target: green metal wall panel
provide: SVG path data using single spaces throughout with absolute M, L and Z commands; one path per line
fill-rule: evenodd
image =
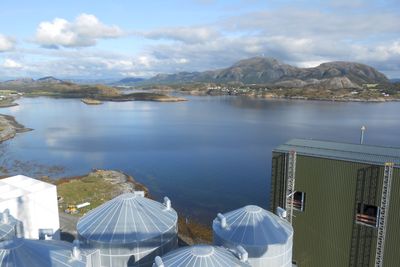
M 294 239 L 294 251 L 293 258 L 300 267 L 339 266 L 374 266 L 377 229 L 354 223 L 356 201 L 360 198 L 367 204 L 379 206 L 380 204 L 383 176 L 383 166 L 371 166 L 366 164 L 298 155 L 297 160 L 295 190 L 305 192 L 306 196 L 305 212 L 294 211 L 293 225 L 295 230 Z M 400 225 L 400 175 L 399 170 L 395 168 L 392 190 L 385 252 L 384 267 L 400 266 L 400 233 L 398 229 Z M 282 206 L 285 192 L 279 185 L 284 185 L 285 169 L 284 153 L 273 152 L 273 166 L 271 182 L 274 186 L 271 187 L 271 211 L 275 210 L 276 206 Z M 359 180 L 363 183 L 361 191 L 357 191 L 360 186 Z M 358 260 L 353 260 L 352 256 L 356 255 Z M 352 239 L 355 235 L 357 239 Z
M 323 159 L 298 156 L 297 161 L 295 190 L 305 192 L 306 194 L 306 201 L 305 212 L 294 212 L 295 217 L 293 221 L 293 225 L 295 230 L 294 247 L 294 258 L 300 267 L 305 266 L 348 266 L 349 262 L 350 240 L 352 232 L 356 181 L 357 171 L 363 165 Z

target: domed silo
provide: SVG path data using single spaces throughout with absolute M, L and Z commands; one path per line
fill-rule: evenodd
M 153 267 L 179 267 L 183 266 L 200 267 L 251 267 L 247 262 L 246 253 L 242 248 L 237 251 L 230 251 L 225 248 L 216 246 L 206 245 L 195 245 L 188 247 L 184 247 L 171 252 L 161 257 L 156 257 L 154 261 Z
M 11 216 L 8 209 L 7 209 L 3 211 L 5 212 L 0 213 L 0 241 L 12 239 L 12 238 L 16 237 L 17 233 L 17 229 L 19 229 L 19 223 L 16 219 Z
M 240 245 L 248 252 L 249 262 L 253 267 L 269 266 L 278 267 L 292 267 L 292 257 L 293 229 L 291 225 L 285 220 L 268 211 L 256 206 L 251 205 L 223 214 L 218 214 L 217 218 L 213 220 L 213 241 L 215 245 L 220 245 L 229 248 L 233 248 Z
M 47 241 L 41 240 L 34 240 L 15 238 L 10 240 L 0 242 L 0 267 L 6 267 L 10 266 L 21 267 L 94 267 L 97 265 L 91 265 L 87 264 L 86 257 L 80 253 L 80 250 L 75 247 L 75 250 L 73 244 L 61 241 L 51 240 Z
M 164 203 L 160 203 L 144 197 L 143 192 L 136 192 L 123 194 L 107 202 L 91 211 L 79 220 L 77 226 L 77 230 L 79 238 L 85 246 L 101 250 L 100 251 L 102 267 L 128 266 L 151 266 L 153 261 L 156 256 L 166 253 L 176 248 L 177 244 L 177 221 L 178 217 L 176 211 L 171 208 L 171 203 L 168 198 L 164 198 Z

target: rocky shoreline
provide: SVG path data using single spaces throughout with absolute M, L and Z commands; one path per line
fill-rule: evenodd
M 10 139 L 16 136 L 17 133 L 21 133 L 29 131 L 33 130 L 29 128 L 28 128 L 18 123 L 13 116 L 0 114 L 0 143 Z

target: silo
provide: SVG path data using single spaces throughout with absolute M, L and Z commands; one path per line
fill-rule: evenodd
M 215 245 L 220 245 L 229 248 L 233 248 L 240 245 L 248 252 L 249 262 L 253 267 L 269 266 L 276 267 L 292 267 L 292 256 L 293 228 L 288 222 L 272 213 L 257 206 L 250 205 L 224 214 L 218 214 L 217 218 L 213 220 L 213 240 Z
M 73 244 L 61 241 L 51 240 L 46 241 L 42 240 L 34 240 L 16 238 L 9 240 L 0 242 L 0 267 L 6 267 L 10 266 L 21 267 L 94 267 L 97 265 L 89 265 L 87 264 L 85 255 L 75 246 Z
M 161 257 L 156 257 L 154 261 L 153 267 L 179 267 L 183 266 L 200 267 L 251 267 L 247 262 L 246 252 L 241 248 L 234 250 L 230 251 L 225 248 L 216 246 L 206 245 L 195 245 L 188 247 L 184 247 L 171 252 Z
M 160 203 L 144 197 L 144 192 L 135 192 L 123 194 L 113 199 L 94 209 L 80 219 L 77 225 L 77 230 L 79 238 L 85 246 L 92 248 L 99 249 L 101 256 L 101 266 L 105 267 L 126 266 L 152 266 L 153 258 L 173 250 L 177 245 L 177 221 L 178 217 L 176 211 L 171 208 L 171 203 L 168 198 L 164 198 L 164 203 Z
M 18 221 L 10 215 L 9 210 L 7 209 L 2 212 L 0 212 L 0 241 L 7 240 L 14 238 L 18 234 L 16 234 L 18 227 Z

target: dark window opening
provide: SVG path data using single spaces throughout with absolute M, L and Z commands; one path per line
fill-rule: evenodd
M 293 196 L 293 207 L 295 210 L 304 211 L 305 207 L 305 193 L 303 192 L 296 191 Z
M 376 206 L 360 203 L 358 203 L 357 206 L 356 222 L 359 223 L 364 224 L 368 226 L 377 227 L 378 221 L 379 212 L 379 208 Z

